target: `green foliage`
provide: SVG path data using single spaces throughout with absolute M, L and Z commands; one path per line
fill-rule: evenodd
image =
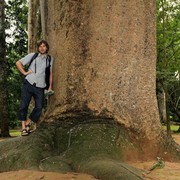
M 21 134 L 20 130 L 10 130 L 10 135 L 13 137 L 20 136 Z
M 178 125 L 171 125 L 171 127 L 170 127 L 172 132 L 174 132 L 178 131 L 179 127 Z M 167 127 L 165 126 L 162 127 L 164 128 L 162 129 L 167 130 Z
M 161 157 L 157 157 L 157 161 L 150 169 L 150 171 L 152 171 L 159 168 L 163 168 L 165 165 L 165 163 Z
M 6 23 L 8 31 L 6 31 L 7 57 L 6 56 L 9 67 L 8 82 L 9 103 L 10 125 L 12 128 L 18 125 L 19 123 L 17 119 L 17 113 L 19 105 L 21 86 L 23 78 L 22 76 L 17 69 L 15 63 L 18 60 L 27 53 L 27 15 L 28 11 L 27 2 L 26 0 L 12 0 L 7 2 L 6 9 Z
M 173 116 L 173 120 L 178 120 L 178 112 L 180 109 L 180 102 L 179 98 L 180 92 L 180 84 L 179 80 L 180 76 L 180 35 L 180 20 L 179 22 L 180 16 L 180 5 L 177 0 L 163 0 L 164 2 L 164 13 L 165 25 L 163 29 L 163 15 L 162 0 L 157 0 L 157 55 L 157 81 L 163 88 L 163 89 L 167 88 L 168 98 L 169 115 Z M 164 52 L 164 43 L 166 48 L 166 52 Z M 164 58 L 164 53 L 166 56 L 166 58 Z M 159 90 L 158 88 L 157 91 Z

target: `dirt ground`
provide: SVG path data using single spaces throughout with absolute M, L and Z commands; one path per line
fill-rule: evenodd
M 75 173 L 68 173 L 64 174 L 52 172 L 43 172 L 35 171 L 25 170 L 22 170 L 18 171 L 14 171 L 2 173 L 0 173 L 0 179 L 3 180 L 36 180 L 96 180 L 91 175 Z
M 23 179 L 30 180 L 93 180 L 97 179 L 92 176 L 87 174 L 73 173 L 68 173 L 64 174 L 52 172 L 44 172 L 25 170 L 21 170 L 19 171 L 15 171 L 0 173 L 0 180 L 25 180 Z M 144 179 L 147 180 L 180 180 L 180 163 L 169 162 L 165 162 L 165 166 L 164 167 L 160 169 L 156 169 L 152 171 L 148 174 L 145 173 Z M 145 170 L 145 172 L 149 172 L 148 171 L 153 165 L 156 161 L 152 162 L 135 162 L 137 163 L 131 162 L 127 163 L 138 168 Z M 175 134 L 173 136 L 176 142 L 180 144 L 180 134 Z M 4 139 L 0 139 L 0 141 L 2 140 Z
M 147 180 L 180 180 L 180 163 L 170 162 L 165 162 L 165 166 L 164 167 L 160 169 L 156 169 L 152 171 L 148 174 L 145 173 L 144 179 Z M 135 163 L 133 162 L 129 162 L 127 163 L 133 166 L 144 170 L 147 172 L 156 162 L 157 161 L 151 162 L 137 162 Z M 179 144 L 180 144 L 180 134 L 174 134 L 173 137 L 175 141 Z
M 152 171 L 148 174 L 144 173 L 144 179 L 147 180 L 180 180 L 180 163 L 169 162 L 165 162 L 165 164 L 164 168 L 160 169 L 156 169 Z M 132 163 L 134 162 L 128 163 L 131 165 L 138 168 L 143 169 L 146 171 L 152 167 L 155 162 L 156 161 L 152 162 L 154 161 L 150 162 L 140 162 Z

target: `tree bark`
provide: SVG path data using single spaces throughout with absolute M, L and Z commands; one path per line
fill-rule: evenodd
M 158 105 L 159 111 L 161 122 L 166 123 L 167 121 L 166 108 L 166 104 L 165 93 L 161 83 L 159 83 L 157 84 L 158 88 L 158 95 L 157 93 L 158 100 Z
M 48 40 L 52 49 L 51 53 L 55 56 L 56 60 L 54 66 L 54 83 L 55 95 L 52 99 L 51 107 L 48 113 L 52 119 L 62 113 L 77 109 L 81 111 L 88 109 L 97 115 L 100 114 L 113 117 L 118 122 L 138 133 L 142 136 L 155 141 L 159 139 L 161 127 L 159 117 L 155 90 L 156 66 L 156 16 L 155 1 L 144 1 L 141 4 L 139 0 L 125 2 L 121 1 L 102 0 L 98 1 L 74 1 L 66 2 L 53 0 L 55 1 L 48 1 L 48 26 Z
M 34 52 L 38 51 L 36 50 L 37 38 L 37 26 L 38 22 L 36 21 L 38 21 L 37 14 L 38 0 L 29 0 L 28 3 L 29 3 L 28 16 L 28 51 L 29 53 Z
M 38 0 L 38 6 L 37 10 L 38 8 L 37 12 L 38 10 L 37 15 L 37 33 L 36 31 L 37 34 L 37 38 L 38 40 L 42 39 L 42 31 L 41 18 L 41 12 L 40 3 Z
M 40 0 L 40 5 L 41 19 L 42 34 L 42 39 L 46 40 L 47 30 L 47 22 L 46 24 L 47 20 L 47 16 L 48 18 L 47 11 L 47 3 L 46 5 L 47 1 L 43 0 Z
M 142 142 L 141 147 L 146 155 L 149 154 L 156 157 L 165 141 L 165 134 L 161 127 L 157 104 L 156 93 L 156 2 L 146 0 L 142 2 L 139 0 L 126 2 L 117 0 L 86 1 L 81 0 L 64 2 L 64 1 L 53 0 L 48 2 L 48 39 L 51 49 L 51 54 L 55 56 L 54 69 L 54 86 L 55 94 L 50 101 L 50 105 L 46 118 L 47 122 L 53 122 L 58 120 L 62 113 L 90 112 L 96 116 L 110 117 L 120 124 L 127 128 L 131 132 L 133 139 L 137 139 L 137 143 Z M 146 146 L 147 142 L 154 145 L 150 147 Z
M 5 58 L 5 53 L 6 49 L 5 42 L 5 10 L 4 8 L 5 4 L 4 0 L 0 0 L 0 123 L 1 133 L 0 135 L 4 137 L 8 137 L 9 135 L 9 122 L 8 105 L 8 101 L 7 84 L 7 64 Z

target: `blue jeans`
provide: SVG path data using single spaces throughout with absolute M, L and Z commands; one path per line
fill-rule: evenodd
M 32 97 L 34 98 L 35 102 L 35 106 L 29 117 L 33 122 L 37 122 L 42 112 L 43 105 L 44 99 L 44 88 L 40 88 L 30 84 L 27 80 L 24 80 L 24 81 L 21 94 L 21 101 L 18 113 L 18 119 L 22 121 L 25 121 L 27 117 L 28 108 Z

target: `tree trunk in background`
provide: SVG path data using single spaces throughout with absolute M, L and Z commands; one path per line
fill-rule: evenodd
M 133 0 L 125 2 L 121 0 L 77 1 L 68 1 L 68 2 L 56 0 L 48 1 L 48 39 L 52 55 L 55 57 L 54 68 L 54 86 L 55 94 L 51 101 L 51 106 L 48 112 L 48 117 L 52 119 L 56 118 L 62 113 L 75 110 L 84 111 L 88 110 L 97 115 L 101 115 L 107 117 L 113 117 L 118 123 L 123 125 L 140 137 L 148 139 L 157 143 L 161 135 L 161 127 L 158 110 L 155 90 L 156 68 L 156 2 L 147 0 L 143 1 L 137 0 Z
M 28 19 L 28 51 L 29 53 L 34 52 L 36 52 L 37 36 L 37 26 L 38 22 L 37 13 L 38 4 L 38 0 L 30 0 L 27 2 L 29 2 Z
M 37 40 L 40 40 L 42 37 L 42 30 L 41 19 L 41 15 L 40 2 L 38 1 L 37 15 L 37 33 L 36 31 L 37 35 Z
M 165 0 L 161 0 L 162 4 L 162 17 L 163 33 L 163 58 L 164 68 L 165 72 L 167 69 L 167 65 L 166 50 L 166 24 L 165 13 L 165 9 L 164 4 L 165 6 Z M 170 137 L 171 135 L 170 121 L 169 117 L 168 112 L 169 114 L 168 107 L 168 91 L 166 81 L 166 79 L 164 79 L 163 82 L 163 87 L 165 95 L 165 99 L 166 111 L 166 119 L 167 133 Z
M 0 125 L 1 133 L 0 135 L 4 137 L 8 137 L 9 135 L 9 121 L 8 106 L 8 102 L 7 97 L 8 99 L 7 88 L 7 65 L 5 59 L 5 53 L 6 49 L 5 44 L 5 20 L 4 7 L 5 3 L 4 0 L 0 0 Z
M 46 39 L 47 31 L 47 22 L 46 24 L 47 20 L 47 3 L 46 5 L 47 1 L 43 0 L 40 0 L 40 5 L 41 19 L 42 34 L 42 39 L 46 40 L 44 39 Z
M 159 110 L 160 118 L 163 123 L 166 123 L 167 122 L 166 107 L 166 102 L 164 88 L 163 90 L 162 84 L 158 83 L 160 84 L 157 84 L 159 90 L 157 95 L 158 99 L 158 104 Z

